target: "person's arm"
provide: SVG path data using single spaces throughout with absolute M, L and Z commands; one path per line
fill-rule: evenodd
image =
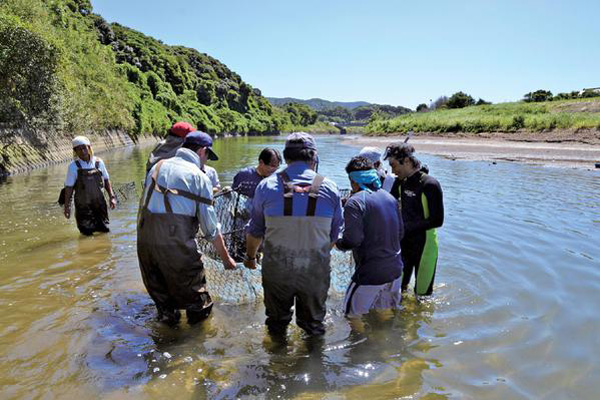
M 246 256 L 244 262 L 245 266 L 250 269 L 256 269 L 256 255 L 259 247 L 265 234 L 266 230 L 264 212 L 264 197 L 261 189 L 263 184 L 262 182 L 257 189 L 254 197 L 252 201 L 252 206 L 250 212 L 250 220 L 246 228 Z
M 221 233 L 222 232 L 218 232 L 216 236 L 212 242 L 217 252 L 223 263 L 225 269 L 236 269 L 236 263 L 234 259 L 230 255 L 225 245 L 223 237 Z
M 71 199 L 73 192 L 73 187 L 71 186 L 65 186 L 65 195 L 64 210 L 64 214 L 67 219 L 69 219 L 71 214 L 71 206 L 72 202 Z
M 255 237 L 248 233 L 246 236 L 246 255 L 244 261 L 244 266 L 250 269 L 256 269 L 256 260 L 258 249 L 262 242 L 262 237 Z
M 339 193 L 336 189 L 335 193 L 336 195 L 334 199 L 336 203 L 334 207 L 330 235 L 330 239 L 332 246 L 337 242 L 339 235 L 344 223 L 344 217 L 342 211 L 342 207 L 341 200 L 339 196 Z
M 397 216 L 398 214 L 399 226 L 399 239 L 400 241 L 403 239 L 405 232 L 404 224 L 403 219 L 401 208 L 398 206 L 396 206 Z
M 109 195 L 110 199 L 110 208 L 115 210 L 117 202 L 116 201 L 116 197 L 113 191 L 113 189 L 111 183 L 109 179 L 105 179 L 104 181 L 104 185 L 105 189 Z
M 364 225 L 363 223 L 364 207 L 355 195 L 349 199 L 344 208 L 344 230 L 342 238 L 336 242 L 336 247 L 340 250 L 344 251 L 351 250 L 361 245 L 364 239 Z
M 443 195 L 441 187 L 438 181 L 431 179 L 424 184 L 423 192 L 427 200 L 429 212 L 429 217 L 410 224 L 407 224 L 405 228 L 406 233 L 410 232 L 427 230 L 437 228 L 443 225 L 444 218 Z

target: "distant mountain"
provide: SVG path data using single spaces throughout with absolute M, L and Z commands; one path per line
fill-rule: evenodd
M 351 110 L 363 106 L 371 105 L 372 104 L 364 101 L 348 102 L 340 102 L 330 101 L 318 98 L 314 98 L 306 100 L 299 99 L 287 97 L 283 98 L 267 97 L 267 100 L 273 105 L 277 106 L 281 106 L 287 103 L 296 103 L 305 104 L 317 111 L 321 111 L 338 107 L 342 107 Z

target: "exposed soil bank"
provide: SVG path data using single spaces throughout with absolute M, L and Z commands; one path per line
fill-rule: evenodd
M 504 133 L 466 134 L 434 135 L 420 134 L 414 135 L 409 141 L 415 148 L 419 152 L 435 154 L 451 159 L 498 161 L 510 161 L 545 165 L 552 166 L 591 169 L 595 169 L 595 163 L 600 162 L 600 135 L 597 131 L 581 132 L 575 135 L 571 132 L 559 132 L 548 133 L 530 133 L 520 132 L 508 134 Z M 397 136 L 374 136 L 348 137 L 345 143 L 359 147 L 370 145 L 382 148 L 387 144 L 397 141 L 403 141 L 407 135 Z
M 26 129 L 6 129 L 0 128 L 0 177 L 24 172 L 34 169 L 71 160 L 73 156 L 71 137 L 66 135 L 49 132 L 34 131 Z M 116 148 L 128 146 L 135 144 L 129 135 L 125 131 L 109 130 L 102 132 L 88 133 L 84 134 L 91 140 L 95 154 Z M 158 141 L 158 137 L 149 135 L 141 137 L 138 142 Z

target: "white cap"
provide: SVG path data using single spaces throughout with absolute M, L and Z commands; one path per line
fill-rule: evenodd
M 375 147 L 365 147 L 360 150 L 358 156 L 363 157 L 369 160 L 373 163 L 375 163 L 379 161 L 381 161 L 382 151 Z
M 90 146 L 91 144 L 90 140 L 87 137 L 83 136 L 76 136 L 72 141 L 72 147 L 74 148 L 78 146 L 85 145 Z

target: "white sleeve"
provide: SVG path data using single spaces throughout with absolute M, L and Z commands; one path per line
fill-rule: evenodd
M 99 164 L 99 170 L 101 171 L 104 180 L 109 180 L 109 175 L 104 163 L 102 159 L 98 158 Z
M 72 187 L 74 186 L 77 178 L 77 167 L 75 163 L 76 162 L 71 162 L 68 167 L 67 173 L 65 181 L 65 186 Z

